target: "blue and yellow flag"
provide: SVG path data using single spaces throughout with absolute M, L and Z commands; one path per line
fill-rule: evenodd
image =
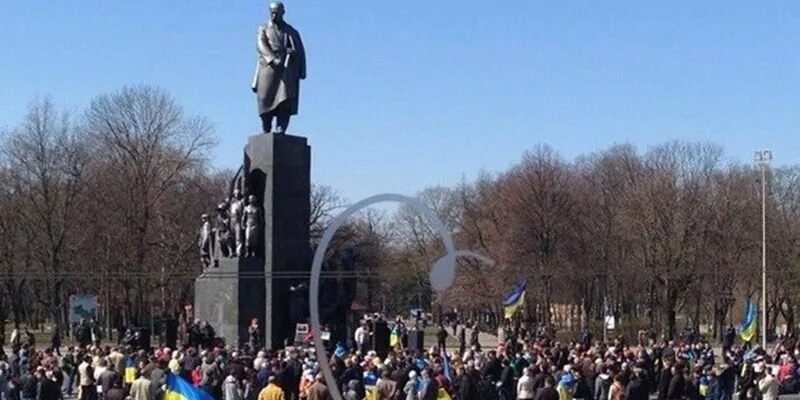
M 515 286 L 515 287 L 512 291 L 505 295 L 503 302 L 505 318 L 511 318 L 524 303 L 525 294 L 527 285 L 527 278 L 521 282 Z
M 163 400 L 215 400 L 212 396 L 203 390 L 194 386 L 180 376 L 170 373 L 167 374 Z
M 741 325 L 739 334 L 742 340 L 746 342 L 750 342 L 754 337 L 756 333 L 757 329 L 757 310 L 756 306 L 753 302 L 748 299 L 746 311 Z
M 136 377 L 137 370 L 135 360 L 131 357 L 126 357 L 125 361 L 124 378 L 124 383 L 131 384 L 135 381 Z
M 392 329 L 390 336 L 390 347 L 394 348 L 398 345 L 399 341 L 399 326 L 395 325 Z

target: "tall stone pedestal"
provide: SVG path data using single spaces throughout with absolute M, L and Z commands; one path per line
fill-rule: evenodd
M 244 197 L 255 195 L 261 208 L 263 219 L 259 224 L 258 249 L 254 257 L 222 258 L 217 268 L 211 267 L 195 281 L 195 318 L 208 320 L 220 336 L 225 338 L 230 345 L 244 344 L 248 338 L 248 327 L 252 318 L 260 319 L 266 347 L 279 348 L 294 334 L 294 324 L 305 318 L 289 300 L 291 286 L 307 282 L 311 264 L 309 237 L 310 199 L 310 150 L 305 137 L 265 134 L 250 137 L 245 148 L 243 165 Z

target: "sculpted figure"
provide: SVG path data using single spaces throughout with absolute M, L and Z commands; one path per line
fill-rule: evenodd
M 248 198 L 248 203 L 243 212 L 243 221 L 245 236 L 245 257 L 251 257 L 256 256 L 258 245 L 259 226 L 261 219 L 260 210 L 257 204 L 257 199 L 255 195 L 250 195 Z
M 212 228 L 208 214 L 202 214 L 201 217 L 202 226 L 201 224 L 199 245 L 201 260 L 203 264 L 204 268 L 208 268 L 211 264 L 213 252 L 212 233 Z
M 230 228 L 230 220 L 228 214 L 228 205 L 225 201 L 224 203 L 219 204 L 216 210 L 217 213 L 216 218 L 216 228 L 215 226 L 217 243 L 221 256 L 226 257 L 233 257 L 235 253 L 233 240 Z
M 258 112 L 261 119 L 263 133 L 272 133 L 272 120 L 277 119 L 275 133 L 282 134 L 286 132 L 291 116 L 298 113 L 299 81 L 306 78 L 306 61 L 304 48 L 298 32 L 283 19 L 285 11 L 284 5 L 280 2 L 274 2 L 269 5 L 270 19 L 267 23 L 258 27 L 257 41 L 258 61 L 251 88 L 257 95 Z
M 231 200 L 229 209 L 230 223 L 230 228 L 232 232 L 235 243 L 235 252 L 236 256 L 243 256 L 244 238 L 244 234 L 242 222 L 243 212 L 245 206 L 243 197 L 239 189 L 235 188 L 233 192 L 233 197 Z

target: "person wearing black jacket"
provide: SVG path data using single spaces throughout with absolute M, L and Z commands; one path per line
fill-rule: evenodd
M 534 400 L 559 400 L 559 394 L 555 387 L 555 379 L 551 375 L 547 375 L 544 381 L 544 387 L 536 392 L 534 396 Z
M 60 353 L 61 341 L 61 335 L 60 328 L 59 324 L 56 324 L 52 332 L 50 340 L 51 347 L 54 353 L 60 357 L 63 355 Z
M 449 335 L 445 328 L 443 324 L 440 324 L 439 331 L 438 329 L 437 336 L 437 345 L 440 350 L 442 350 L 446 349 L 446 341 Z
M 725 331 L 723 337 L 722 346 L 723 354 L 727 353 L 729 349 L 730 350 L 734 343 L 736 335 L 736 330 L 731 323 Z
M 757 375 L 754 370 L 752 363 L 752 359 L 748 359 L 742 367 L 740 377 L 736 380 L 737 382 L 739 395 L 738 398 L 740 400 L 745 400 L 747 392 L 752 388 L 756 388 L 756 383 Z
M 514 372 L 510 365 L 509 359 L 503 359 L 502 363 L 503 369 L 498 382 L 498 387 L 500 395 L 500 400 L 514 400 L 516 397 L 515 392 L 516 386 L 515 388 Z
M 363 370 L 360 365 L 356 363 L 351 359 L 347 359 L 345 362 L 346 368 L 343 373 L 339 378 L 339 385 L 343 392 L 348 389 L 348 383 L 352 380 L 356 380 L 361 382 L 363 378 Z
M 549 368 L 547 364 L 543 364 L 541 367 L 537 366 L 532 367 L 531 374 L 533 375 L 532 384 L 532 389 L 534 394 L 540 389 L 544 387 L 545 380 L 548 375 L 547 370 Z
M 686 380 L 683 373 L 684 371 L 684 367 L 682 363 L 676 363 L 672 370 L 673 375 L 670 381 L 668 388 L 667 399 L 670 400 L 683 400 L 686 392 Z
M 640 369 L 634 369 L 633 379 L 628 384 L 626 390 L 626 400 L 649 400 L 649 386 L 646 377 L 646 372 Z
M 592 398 L 592 393 L 587 379 L 580 370 L 575 370 L 573 374 L 575 378 L 575 387 L 573 397 L 575 399 L 587 399 L 587 400 Z
M 500 379 L 500 376 L 503 370 L 503 367 L 500 361 L 496 356 L 495 351 L 490 351 L 488 357 L 487 361 L 482 370 L 481 375 L 487 378 L 490 382 L 495 383 Z
M 658 380 L 657 395 L 657 400 L 667 400 L 670 383 L 673 377 L 672 370 L 672 364 L 670 360 L 665 360 Z
M 463 367 L 459 366 L 456 370 L 457 376 L 454 383 L 454 392 L 458 400 L 480 400 L 476 381 L 470 371 L 466 371 Z
M 396 370 L 392 378 L 397 383 L 398 393 L 398 397 L 401 396 L 402 391 L 406 384 L 409 380 L 409 374 L 413 369 L 414 371 L 413 364 L 410 359 L 408 359 L 404 368 Z
M 287 381 L 285 381 L 288 386 L 288 388 L 284 390 L 285 395 L 287 399 L 292 399 L 298 397 L 299 384 L 302 376 L 303 370 L 302 364 L 300 362 L 297 358 L 296 354 L 292 353 L 286 364 L 287 375 L 286 376 Z
M 20 398 L 23 400 L 32 400 L 36 399 L 37 395 L 37 390 L 38 382 L 36 377 L 28 371 L 24 371 L 24 373 L 20 376 L 19 380 L 20 392 Z
M 459 354 L 464 354 L 464 353 L 466 349 L 466 331 L 467 327 L 464 323 L 460 328 L 457 333 L 459 345 Z
M 52 372 L 48 371 L 44 376 L 40 376 L 37 389 L 37 400 L 59 400 L 61 397 L 61 392 L 60 388 L 57 383 L 53 378 Z

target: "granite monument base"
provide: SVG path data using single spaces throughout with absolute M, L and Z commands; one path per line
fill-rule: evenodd
M 195 282 L 195 316 L 212 324 L 218 335 L 232 345 L 245 344 L 248 339 L 248 327 L 252 318 L 258 318 L 262 325 L 264 346 L 275 349 L 283 347 L 286 340 L 292 338 L 296 323 L 305 322 L 307 317 L 290 298 L 290 288 L 308 282 L 311 260 L 309 236 L 310 202 L 310 148 L 305 137 L 276 134 L 263 134 L 250 137 L 244 151 L 243 172 L 245 198 L 254 195 L 261 211 L 255 256 L 221 259 L 218 267 L 209 267 Z

